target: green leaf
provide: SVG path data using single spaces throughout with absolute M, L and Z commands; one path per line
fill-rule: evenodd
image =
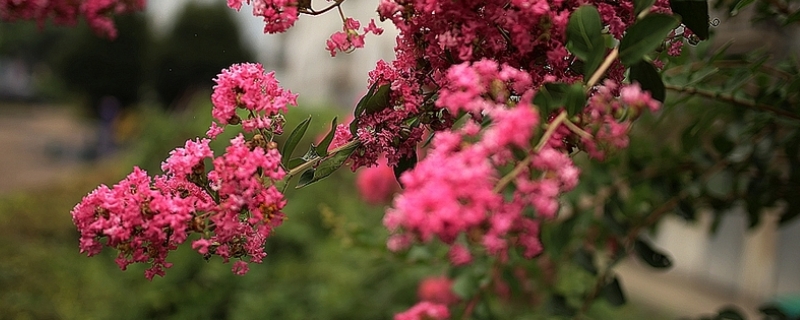
M 478 280 L 469 272 L 464 272 L 455 278 L 452 286 L 452 290 L 456 295 L 465 300 L 467 300 L 474 296 L 478 291 Z
M 795 22 L 800 21 L 800 10 L 797 10 L 789 15 L 783 23 L 784 26 L 788 25 Z
M 626 234 L 630 228 L 629 224 L 625 221 L 620 221 L 615 217 L 614 212 L 621 211 L 620 206 L 618 200 L 613 200 L 609 199 L 604 206 L 604 211 L 602 221 L 605 226 L 613 233 L 621 236 Z
M 675 213 L 679 216 L 687 221 L 696 221 L 696 211 L 689 201 L 685 200 L 680 200 L 678 203 L 678 207 Z
M 541 231 L 541 240 L 548 255 L 555 259 L 559 259 L 562 253 L 565 253 L 565 249 L 569 244 L 573 238 L 572 233 L 578 221 L 578 215 L 574 215 L 558 223 L 551 223 L 543 224 Z
M 681 16 L 682 22 L 688 28 L 702 40 L 708 39 L 709 35 L 709 13 L 707 0 L 670 0 L 670 6 L 673 12 Z
M 400 158 L 396 166 L 393 167 L 393 171 L 396 179 L 402 186 L 402 183 L 400 183 L 400 177 L 404 172 L 414 168 L 418 160 L 416 153 L 412 152 L 410 156 Z
M 306 161 L 301 158 L 301 157 L 298 157 L 290 159 L 286 165 L 287 168 L 291 169 L 296 167 L 306 162 Z
M 655 2 L 655 0 L 634 0 L 634 16 L 637 16 L 644 10 L 651 7 Z
M 712 143 L 716 151 L 720 153 L 722 157 L 726 156 L 733 150 L 735 146 L 734 142 L 727 138 L 724 134 L 720 134 L 713 138 Z
M 661 45 L 668 33 L 678 26 L 679 20 L 673 16 L 661 14 L 650 14 L 627 29 L 626 33 L 620 43 L 620 47 L 619 56 L 622 63 L 628 67 L 638 62 L 647 54 L 651 52 Z
M 337 117 L 334 117 L 331 123 L 331 128 L 324 138 L 316 148 L 317 153 L 321 156 L 327 156 L 328 152 L 328 148 L 333 139 L 335 135 L 336 128 L 337 122 Z
M 643 60 L 631 66 L 629 75 L 631 82 L 635 81 L 639 83 L 642 89 L 650 92 L 653 98 L 663 103 L 665 100 L 666 92 L 665 87 L 660 75 L 654 66 L 649 62 Z
M 736 4 L 731 11 L 731 15 L 736 15 L 744 8 L 755 2 L 755 0 L 741 0 L 736 3 Z
M 390 90 L 390 84 L 385 84 L 387 85 L 380 86 L 377 90 L 367 101 L 365 105 L 365 113 L 368 114 L 374 113 L 382 110 L 389 106 Z
M 320 157 L 316 151 L 316 146 L 312 143 L 309 148 L 307 152 L 301 157 L 302 160 L 307 161 L 311 161 L 316 159 Z
M 597 275 L 598 270 L 594 262 L 594 257 L 593 253 L 585 248 L 581 248 L 576 251 L 573 257 L 574 263 L 593 275 Z
M 299 123 L 297 127 L 291 132 L 284 145 L 281 151 L 282 156 L 284 165 L 286 165 L 295 149 L 303 137 L 306 132 L 311 121 L 311 116 Z
M 764 305 L 759 307 L 759 312 L 766 316 L 765 319 L 768 320 L 789 320 L 788 316 L 775 305 L 771 304 L 767 304 L 769 305 Z
M 376 82 L 369 88 L 367 93 L 360 99 L 354 111 L 354 116 L 356 119 L 361 116 L 365 109 L 368 101 L 371 99 L 374 94 L 375 90 L 377 86 L 377 82 Z
M 329 176 L 342 166 L 357 147 L 355 144 L 354 146 L 341 150 L 332 156 L 321 161 L 321 162 L 312 173 L 312 176 L 308 179 L 304 180 L 305 172 L 295 188 L 302 188 L 317 182 Z
M 564 107 L 570 116 L 580 113 L 585 107 L 587 99 L 583 87 L 580 83 L 569 84 L 561 83 L 548 83 L 541 87 L 534 98 L 534 104 L 539 107 L 542 114 L 548 114 L 553 110 Z
M 545 307 L 548 313 L 552 315 L 558 316 L 571 317 L 575 316 L 577 312 L 576 308 L 569 306 L 566 299 L 563 295 L 557 294 L 553 294 L 548 302 Z
M 365 110 L 367 105 L 367 102 L 373 97 L 375 90 L 377 86 L 377 81 L 369 88 L 367 93 L 360 99 L 356 106 L 354 110 L 354 118 L 350 125 L 350 130 L 353 135 L 356 135 L 358 127 L 358 120 Z
M 671 259 L 664 254 L 652 248 L 648 243 L 641 239 L 637 239 L 634 244 L 634 249 L 637 253 L 641 259 L 651 266 L 658 269 L 663 269 L 670 268 L 672 265 Z
M 311 168 L 312 169 L 308 169 L 302 173 L 299 179 L 298 184 L 299 185 L 306 185 L 312 181 L 314 177 L 314 175 L 315 169 Z
M 726 307 L 726 308 L 719 311 L 716 317 L 714 317 L 714 320 L 746 320 L 743 316 L 740 311 L 733 307 Z
M 577 114 L 581 113 L 586 106 L 587 101 L 587 97 L 582 84 L 578 83 L 574 83 L 568 87 L 567 86 L 567 91 L 564 97 L 564 105 L 569 116 L 573 116 Z
M 603 26 L 597 9 L 591 5 L 583 5 L 571 14 L 569 20 L 567 27 L 567 46 L 568 50 L 581 60 L 585 62 L 582 69 L 583 74 L 588 79 L 600 65 L 604 58 L 605 52 L 605 45 L 602 33 Z
M 606 299 L 612 306 L 616 306 L 618 307 L 623 305 L 627 302 L 623 291 L 619 282 L 618 277 L 614 276 L 611 281 L 602 287 L 601 292 L 602 297 Z

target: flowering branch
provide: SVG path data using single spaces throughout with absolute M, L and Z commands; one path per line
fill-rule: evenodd
M 567 111 L 562 111 L 552 122 L 547 125 L 547 129 L 538 143 L 534 148 L 533 152 L 527 156 L 516 165 L 513 170 L 501 178 L 497 183 L 494 189 L 494 192 L 498 193 L 505 189 L 506 186 L 530 164 L 531 160 L 531 154 L 535 154 L 542 150 L 558 127 L 564 122 L 567 121 Z
M 313 16 L 323 14 L 335 8 L 340 7 L 340 5 L 346 0 L 335 0 L 334 3 L 327 7 L 319 11 L 317 11 L 310 7 L 310 2 L 307 7 L 301 7 L 297 10 L 301 13 Z
M 293 177 L 318 164 L 320 160 L 326 159 L 331 157 L 342 151 L 358 147 L 361 143 L 357 140 L 351 140 L 345 144 L 333 149 L 329 151 L 328 155 L 324 157 L 317 156 L 290 170 L 286 174 L 284 180 L 286 183 L 282 189 L 285 190 L 289 180 Z
M 587 90 L 593 87 L 600 79 L 617 58 L 619 54 L 619 47 L 615 47 L 608 55 L 597 70 L 595 71 L 589 79 L 586 84 Z

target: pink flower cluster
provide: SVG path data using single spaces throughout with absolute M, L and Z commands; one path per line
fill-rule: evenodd
M 392 168 L 387 165 L 385 159 L 380 160 L 378 166 L 360 169 L 356 174 L 356 186 L 361 196 L 367 203 L 374 204 L 381 204 L 388 203 L 392 198 L 396 192 L 400 191 L 400 187 L 397 182 Z
M 244 63 L 233 65 L 225 70 L 214 79 L 215 84 L 211 98 L 213 104 L 212 115 L 216 121 L 223 126 L 229 124 L 241 124 L 245 132 L 250 132 L 261 129 L 265 129 L 280 134 L 283 127 L 283 119 L 279 112 L 287 112 L 287 105 L 296 105 L 297 96 L 279 86 L 279 82 L 274 78 L 274 72 L 266 73 L 261 64 L 255 63 Z M 213 138 L 223 131 L 215 122 L 207 133 L 209 137 Z M 237 110 L 246 110 L 249 114 L 244 120 L 237 114 Z
M 591 139 L 584 137 L 580 139 L 582 147 L 592 157 L 600 160 L 604 159 L 607 152 L 626 148 L 629 142 L 628 135 L 633 120 L 646 111 L 656 112 L 661 106 L 660 102 L 652 98 L 649 92 L 642 91 L 638 83 L 620 87 L 615 82 L 608 80 L 597 88 L 581 118 L 579 124 L 592 135 Z
M 425 279 L 420 283 L 417 294 L 420 301 L 426 301 L 438 304 L 447 305 L 451 305 L 457 303 L 461 299 L 452 291 L 453 283 L 452 279 L 442 276 L 437 277 L 430 277 Z
M 23 0 L 0 0 L 0 20 L 4 21 L 27 20 L 37 20 L 41 26 L 48 20 L 52 18 L 55 23 L 60 24 L 72 25 L 76 23 L 79 16 L 83 16 L 89 25 L 96 33 L 112 39 L 118 35 L 112 19 L 113 15 L 144 10 L 146 0 Z
M 73 221 L 81 234 L 80 249 L 90 256 L 100 253 L 104 245 L 119 250 L 117 264 L 124 270 L 129 264 L 137 262 L 152 264 L 145 274 L 148 279 L 164 273 L 171 265 L 166 259 L 168 253 L 196 233 L 198 238 L 192 241 L 192 247 L 207 258 L 217 254 L 226 262 L 234 258 L 233 272 L 241 275 L 248 271 L 248 262 L 260 263 L 266 255 L 264 246 L 273 229 L 281 224 L 284 219 L 283 209 L 286 204 L 284 196 L 274 185 L 285 176 L 276 144 L 270 137 L 283 130 L 279 112 L 286 110 L 286 104 L 295 102 L 296 96 L 280 88 L 271 73 L 266 75 L 260 65 L 244 64 L 225 69 L 218 77 L 212 99 L 214 103 L 213 117 L 224 124 L 238 118 L 247 131 L 259 130 L 248 140 L 242 133 L 232 139 L 222 155 L 215 157 L 209 145 L 210 139 L 188 140 L 183 148 L 176 148 L 162 164 L 163 174 L 152 178 L 138 168 L 126 178 L 111 188 L 102 185 L 84 198 L 72 211 Z M 242 121 L 235 113 L 237 107 L 250 111 L 247 119 Z M 223 130 L 214 123 L 207 134 L 213 138 Z M 248 121 L 268 123 L 247 128 Z M 213 169 L 206 171 L 206 163 L 213 164 Z
M 288 0 L 227 0 L 227 6 L 238 11 L 242 8 L 243 3 L 252 4 L 253 7 L 252 14 L 258 17 L 262 17 L 265 23 L 264 33 L 280 33 L 285 31 L 292 27 L 297 19 L 299 14 L 298 7 L 298 1 Z
M 445 320 L 450 318 L 450 313 L 446 305 L 425 301 L 423 301 L 418 303 L 406 311 L 395 315 L 393 320 Z
M 505 197 L 496 184 L 505 173 L 499 170 L 501 166 L 518 163 L 513 150 L 531 150 L 535 131 L 540 122 L 536 108 L 531 104 L 532 91 L 530 78 L 522 71 L 488 60 L 482 60 L 471 64 L 466 63 L 449 68 L 436 104 L 454 113 L 467 112 L 473 116 L 460 129 L 439 131 L 436 135 L 426 158 L 400 177 L 405 190 L 395 199 L 393 208 L 387 211 L 383 222 L 394 234 L 389 241 L 390 249 L 397 250 L 405 248 L 415 240 L 426 242 L 435 237 L 451 245 L 450 256 L 453 265 L 462 265 L 471 262 L 470 247 L 478 243 L 490 254 L 503 258 L 511 246 L 522 248 L 524 256 L 531 258 L 542 251 L 538 237 L 539 223 L 537 219 L 553 217 L 558 206 L 557 196 L 577 185 L 578 172 L 567 155 L 551 149 L 526 151 L 532 159 L 529 165 L 519 169 L 513 177 L 516 187 L 511 198 Z M 535 215 L 524 214 L 526 206 L 536 208 Z M 491 124 L 482 129 L 479 124 L 487 116 Z
M 462 63 L 469 62 L 476 63 L 484 59 L 525 74 L 526 81 L 517 80 L 518 86 L 528 86 L 534 90 L 549 82 L 572 83 L 583 80 L 583 75 L 569 67 L 574 59 L 566 49 L 566 27 L 571 13 L 582 4 L 592 4 L 598 7 L 602 22 L 608 26 L 611 34 L 619 40 L 624 30 L 635 22 L 633 1 L 623 1 L 617 5 L 609 5 L 602 1 L 546 0 L 480 1 L 465 2 L 417 0 L 381 0 L 377 10 L 382 20 L 391 20 L 400 31 L 395 49 L 396 59 L 390 63 L 380 61 L 370 76 L 370 84 L 390 84 L 390 107 L 382 111 L 365 115 L 357 119 L 357 135 L 362 147 L 354 158 L 354 166 L 373 166 L 380 155 L 386 154 L 390 165 L 396 165 L 399 160 L 410 155 L 420 142 L 426 129 L 437 131 L 449 128 L 453 121 L 452 108 L 462 105 L 454 101 L 432 103 L 437 92 L 449 85 L 455 90 L 460 84 L 444 77 L 458 77 L 467 80 L 475 75 L 458 75 L 459 71 L 480 74 L 480 68 L 466 68 Z M 453 96 L 437 100 L 466 99 L 477 94 L 492 94 L 490 87 L 483 92 L 453 90 Z M 607 72 L 607 77 L 619 83 L 623 80 L 624 67 L 616 61 Z M 462 107 L 475 115 L 483 112 L 485 100 L 472 100 L 476 105 Z M 668 0 L 657 0 L 653 7 L 653 12 L 670 12 Z M 410 119 L 417 119 L 419 124 L 409 126 Z M 508 80 L 500 77 L 500 82 Z
M 330 39 L 326 43 L 326 48 L 334 58 L 338 52 L 343 52 L 348 53 L 357 48 L 364 48 L 364 38 L 366 34 L 371 33 L 376 35 L 380 35 L 383 33 L 383 29 L 377 27 L 373 19 L 368 25 L 369 26 L 364 27 L 363 33 L 359 33 L 358 30 L 361 25 L 359 21 L 351 18 L 346 18 L 343 24 L 343 31 L 337 32 L 331 35 Z
M 265 255 L 263 250 L 264 244 L 272 229 L 280 224 L 283 219 L 282 208 L 286 205 L 283 196 L 274 186 L 274 182 L 283 178 L 284 173 L 280 166 L 280 156 L 275 149 L 265 150 L 259 147 L 247 147 L 241 135 L 232 140 L 230 145 L 222 156 L 215 158 L 208 145 L 209 139 L 187 141 L 185 147 L 174 149 L 162 166 L 166 174 L 151 178 L 144 171 L 137 168 L 126 178 L 111 188 L 102 185 L 84 198 L 72 211 L 73 221 L 81 234 L 80 249 L 91 257 L 100 252 L 103 245 L 119 250 L 118 264 L 123 271 L 131 262 L 152 263 L 145 274 L 148 279 L 164 274 L 164 270 L 172 265 L 165 261 L 168 253 L 187 240 L 191 233 L 198 233 L 201 238 L 192 242 L 192 247 L 205 256 L 218 255 L 227 262 L 230 258 L 240 259 L 234 266 L 234 272 L 240 273 L 246 269 L 245 257 L 251 262 L 260 263 Z M 214 169 L 205 176 L 204 159 L 213 159 Z

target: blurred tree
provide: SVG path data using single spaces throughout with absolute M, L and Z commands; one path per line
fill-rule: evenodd
M 83 96 L 88 105 L 93 107 L 97 115 L 97 107 L 102 99 L 107 96 L 114 96 L 123 107 L 137 102 L 139 98 L 139 92 L 145 81 L 145 72 L 147 64 L 146 49 L 152 41 L 145 16 L 141 14 L 118 16 L 115 22 L 119 31 L 119 37 L 114 40 L 104 39 L 96 36 L 85 24 L 81 24 L 75 32 L 63 38 L 53 51 L 52 59 L 54 71 L 62 80 L 68 88 Z
M 70 29 L 55 27 L 48 24 L 43 27 L 37 26 L 37 22 L 25 21 L 21 21 L 13 23 L 5 23 L 0 24 L 0 57 L 18 58 L 25 60 L 26 63 L 32 64 L 44 61 L 47 57 L 48 52 L 51 52 L 58 39 L 62 37 L 70 31 Z
M 252 60 L 253 56 L 243 45 L 239 36 L 239 29 L 235 22 L 229 14 L 229 10 L 222 4 L 204 5 L 190 2 L 184 9 L 177 19 L 171 33 L 161 41 L 157 53 L 154 74 L 154 81 L 155 89 L 161 101 L 167 105 L 179 104 L 179 98 L 190 97 L 192 92 L 199 89 L 209 89 L 213 84 L 212 80 L 220 70 L 232 64 Z

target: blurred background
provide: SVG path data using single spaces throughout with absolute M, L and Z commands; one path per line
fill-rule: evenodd
M 346 115 L 366 89 L 367 74 L 379 59 L 391 60 L 395 34 L 388 23 L 378 23 L 388 31 L 381 37 L 367 36 L 365 48 L 331 58 L 323 46 L 330 34 L 342 28 L 337 14 L 300 18 L 294 28 L 281 35 L 264 35 L 262 21 L 252 16 L 247 5 L 239 13 L 227 8 L 224 1 L 151 1 L 145 13 L 120 17 L 116 20 L 119 36 L 114 42 L 96 37 L 84 24 L 69 28 L 18 22 L 0 24 L 0 257 L 0 319 L 256 319 L 386 319 L 416 303 L 418 281 L 428 276 L 445 274 L 446 257 L 421 254 L 393 255 L 385 250 L 386 232 L 380 224 L 386 203 L 368 204 L 360 199 L 354 185 L 355 176 L 346 170 L 289 197 L 287 220 L 268 242 L 268 257 L 242 278 L 231 274 L 230 265 L 214 260 L 208 262 L 185 246 L 167 259 L 175 264 L 165 277 L 147 281 L 140 265 L 122 273 L 113 261 L 115 254 L 107 250 L 92 259 L 78 253 L 78 236 L 68 211 L 100 183 L 113 184 L 128 174 L 134 164 L 155 175 L 170 150 L 205 132 L 211 120 L 209 95 L 213 76 L 234 62 L 257 61 L 274 71 L 283 86 L 299 94 L 300 107 L 286 115 L 289 129 L 309 114 L 315 117 L 305 143 L 326 132 L 331 117 Z M 699 315 L 732 303 L 754 311 L 761 302 L 792 296 L 800 290 L 799 223 L 779 229 L 768 220 L 755 230 L 747 231 L 744 213 L 733 212 L 713 235 L 707 232 L 711 220 L 702 217 L 693 224 L 677 218 L 669 219 L 651 238 L 673 255 L 676 267 L 668 272 L 655 272 L 629 260 L 619 268 L 630 303 L 622 309 L 599 307 L 591 313 L 597 319 L 652 319 Z M 348 0 L 343 7 L 346 14 L 367 23 L 374 15 L 374 1 Z M 670 130 L 652 119 L 652 130 Z M 224 148 L 221 138 L 214 147 Z

